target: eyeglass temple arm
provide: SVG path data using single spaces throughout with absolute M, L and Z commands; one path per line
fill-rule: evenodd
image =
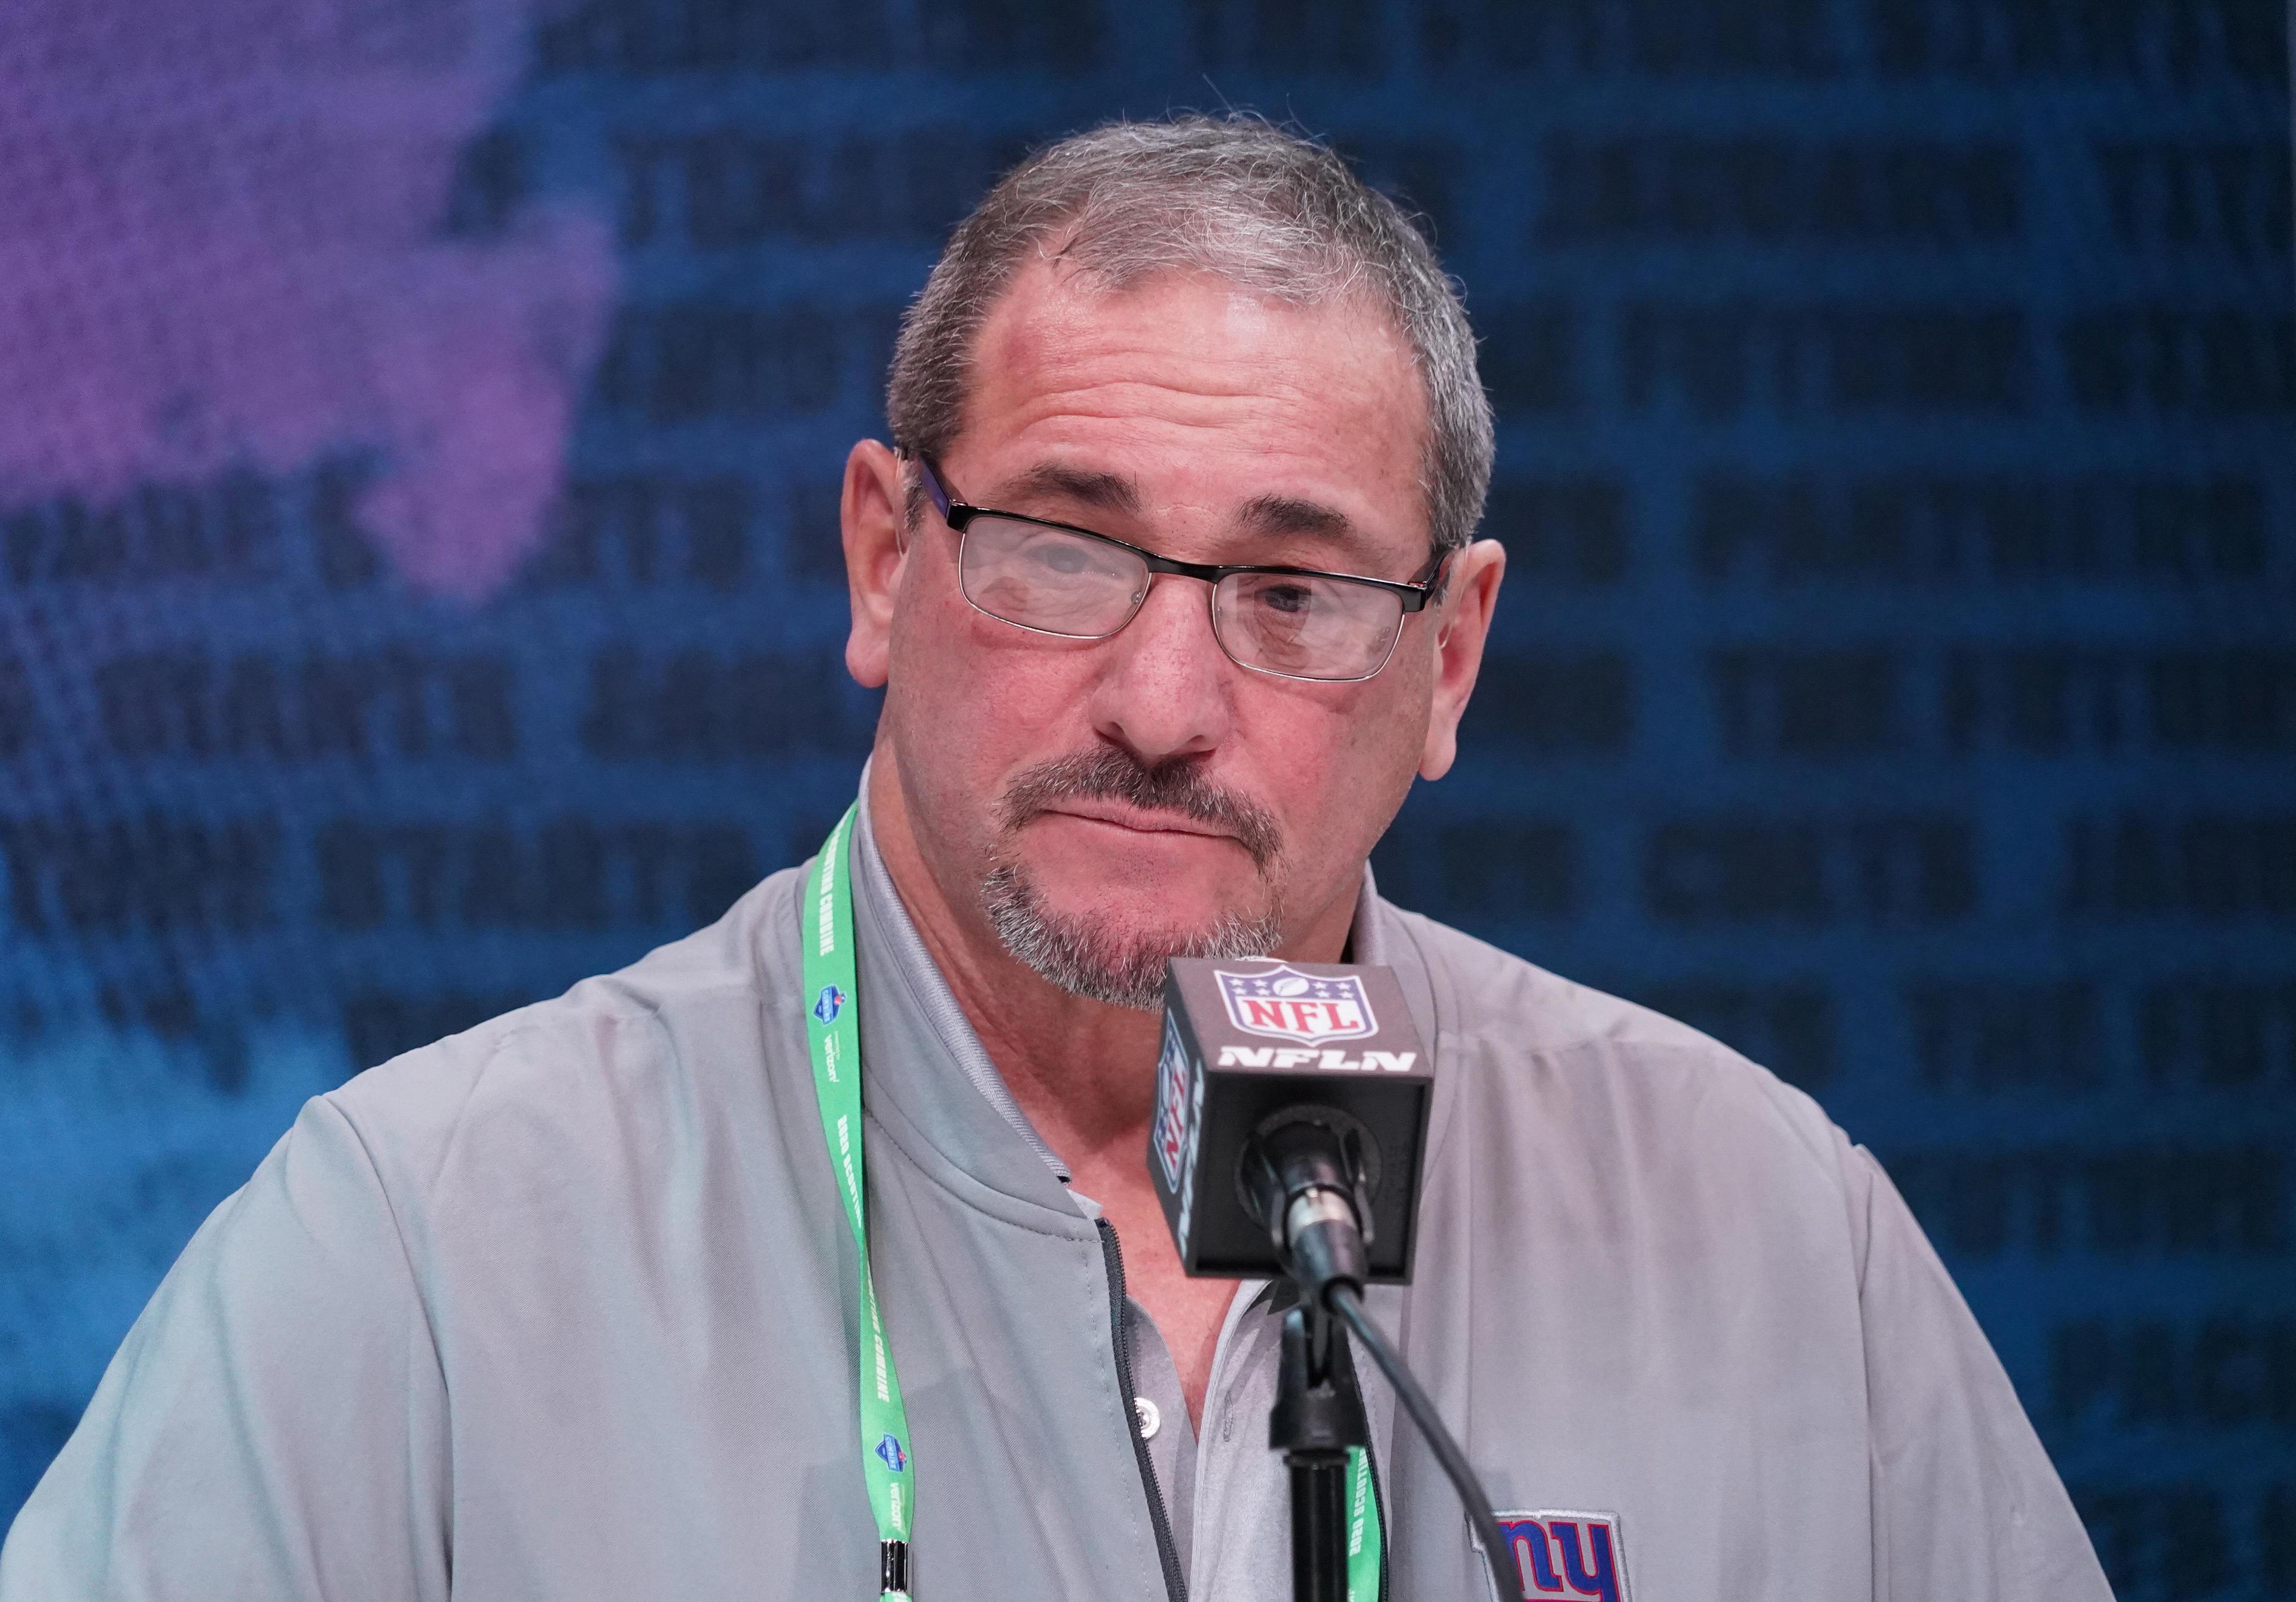
M 1438 549 L 1421 571 L 1421 576 L 1413 581 L 1413 585 L 1423 592 L 1421 605 L 1430 604 L 1440 598 L 1444 576 L 1450 558 L 1456 553 L 1457 546 Z
M 912 456 L 918 465 L 921 481 L 938 514 L 946 519 L 951 511 L 952 503 L 929 458 L 921 452 L 911 452 L 901 446 L 900 454 Z

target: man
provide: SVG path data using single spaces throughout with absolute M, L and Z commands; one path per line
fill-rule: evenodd
M 1364 863 L 1414 779 L 1447 771 L 1500 584 L 1502 552 L 1474 540 L 1492 449 L 1465 317 L 1422 237 L 1324 150 L 1250 120 L 1098 128 L 1033 157 L 960 228 L 902 331 L 890 393 L 894 441 L 852 450 L 841 502 L 855 676 L 888 692 L 857 815 L 816 865 L 767 879 L 718 924 L 623 972 L 394 1061 L 320 1099 L 183 1255 L 16 1525 L 0 1565 L 3 1598 L 828 1598 L 873 1595 L 888 1536 L 922 1598 L 1267 1598 L 1289 1594 L 1285 1483 L 1265 1443 L 1278 1328 L 1267 1289 L 1181 1275 L 1144 1168 L 1164 960 L 1177 952 L 1382 963 L 1395 969 L 1439 1066 L 1414 1284 L 1371 1295 L 1512 1524 L 1525 1597 L 2093 1598 L 2106 1592 L 2083 1532 L 1988 1346 L 1889 1182 L 1805 1098 L 1694 1032 L 1540 971 L 1379 900 Z M 1466 1520 L 1429 1453 L 1366 1376 L 1389 1597 L 1485 1595 Z M 849 1005 L 859 1018 L 860 1165 L 829 1035 Z M 840 1176 L 865 1173 L 860 1227 Z

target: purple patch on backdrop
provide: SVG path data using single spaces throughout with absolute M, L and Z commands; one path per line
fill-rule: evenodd
M 540 6 L 529 0 L 199 0 L 176 6 L 130 0 L 18 0 L 0 37 L 0 498 L 14 503 L 64 492 L 106 499 L 148 478 L 195 478 L 244 462 L 284 474 L 343 448 L 371 448 L 383 470 L 358 509 L 362 521 L 410 584 L 474 600 L 497 589 L 542 538 L 573 414 L 602 344 L 617 283 L 607 220 L 576 205 L 527 205 L 499 238 L 473 242 L 438 235 L 459 153 L 517 80 Z

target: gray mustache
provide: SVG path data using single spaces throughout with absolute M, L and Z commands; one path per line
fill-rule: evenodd
M 1113 746 L 1044 761 L 1023 771 L 1008 789 L 1001 803 L 1004 827 L 1014 830 L 1054 803 L 1065 800 L 1114 800 L 1150 812 L 1173 813 L 1233 835 L 1263 872 L 1275 857 L 1281 844 L 1281 831 L 1273 815 L 1259 805 L 1208 781 L 1193 761 L 1183 757 L 1152 768 Z

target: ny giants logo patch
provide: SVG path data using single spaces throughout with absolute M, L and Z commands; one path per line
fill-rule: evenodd
M 1259 1035 L 1293 1041 L 1310 1046 L 1372 1034 L 1378 1027 L 1362 979 L 1355 974 L 1332 977 L 1304 974 L 1284 963 L 1272 969 L 1250 974 L 1215 970 L 1228 1018 L 1237 1029 Z
M 1569 1600 L 1580 1602 L 1631 1602 L 1619 1518 L 1616 1514 L 1573 1511 L 1538 1511 L 1497 1513 L 1496 1520 L 1508 1542 L 1520 1581 L 1520 1596 L 1528 1602 Z
M 1169 1191 L 1180 1192 L 1190 1120 L 1191 1094 L 1187 1058 L 1176 1025 L 1168 1012 L 1161 1055 L 1158 1065 L 1155 1117 L 1155 1148 Z

